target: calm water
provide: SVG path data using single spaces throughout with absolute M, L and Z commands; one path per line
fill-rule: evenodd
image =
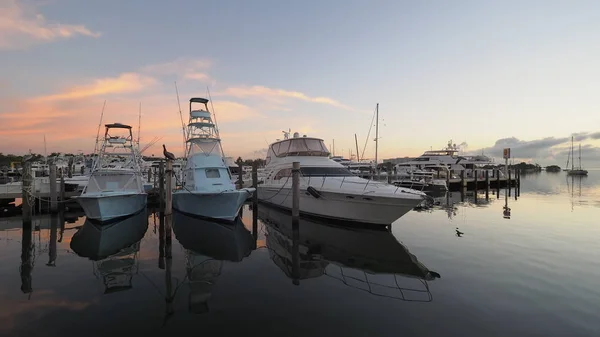
M 433 209 L 410 212 L 393 224 L 391 232 L 329 226 L 314 221 L 302 220 L 296 233 L 287 214 L 261 207 L 256 240 L 252 233 L 252 213 L 246 207 L 243 222 L 229 227 L 174 214 L 171 238 L 167 230 L 172 223 L 162 223 L 153 213 L 142 213 L 105 229 L 102 233 L 83 218 L 52 219 L 48 217 L 35 219 L 31 230 L 23 230 L 19 219 L 0 218 L 0 336 L 103 336 L 128 333 L 143 336 L 213 335 L 302 336 L 600 336 L 600 287 L 600 171 L 591 171 L 588 178 L 568 180 L 564 173 L 524 175 L 519 198 L 491 192 L 487 201 L 483 191 L 476 198 L 455 193 L 439 199 Z

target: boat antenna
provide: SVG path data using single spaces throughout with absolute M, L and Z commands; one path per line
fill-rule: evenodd
M 209 98 L 211 106 L 212 114 L 214 115 L 215 123 L 215 127 L 217 135 L 220 139 L 218 123 L 217 121 L 216 114 L 213 104 L 212 97 L 211 97 L 209 88 L 207 85 L 207 94 Z
M 47 151 L 46 138 L 44 133 L 44 150 L 45 164 L 47 165 L 48 160 L 47 155 Z
M 141 101 L 139 104 L 139 110 L 138 127 L 138 134 L 137 140 L 138 150 L 140 145 L 140 141 L 141 123 Z
M 376 108 L 376 127 L 375 146 L 375 161 L 376 169 L 377 171 L 378 157 L 378 149 L 379 129 L 379 113 L 378 106 L 379 108 L 379 103 L 377 103 Z
M 355 140 L 356 152 L 357 160 L 355 161 L 360 162 L 360 154 L 358 146 L 357 136 L 355 132 Z
M 105 100 L 102 107 L 100 121 L 98 127 L 97 133 L 94 150 L 94 154 L 96 154 L 97 150 L 100 132 L 101 127 L 106 104 L 106 100 Z
M 376 116 L 375 112 L 373 115 L 372 122 L 371 122 L 368 134 L 366 138 L 364 146 L 360 157 L 364 159 L 364 153 L 368 142 L 369 136 L 370 138 L 370 133 L 372 129 L 374 120 L 375 120 L 375 114 Z
M 178 107 L 181 121 L 183 134 L 183 138 L 184 156 L 185 156 L 187 152 L 187 145 L 186 141 L 187 137 L 186 130 L 183 118 L 182 113 L 179 96 L 178 89 L 176 81 L 174 83 L 176 92 Z

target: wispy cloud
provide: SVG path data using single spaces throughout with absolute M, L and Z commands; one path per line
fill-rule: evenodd
M 75 86 L 68 89 L 61 93 L 39 97 L 36 101 L 52 101 L 78 99 L 94 96 L 107 95 L 117 93 L 128 93 L 141 91 L 156 84 L 157 80 L 148 76 L 136 73 L 124 73 L 116 77 L 96 79 L 89 84 Z
M 83 25 L 65 24 L 49 21 L 39 12 L 37 7 L 19 0 L 0 0 L 0 49 L 18 49 L 25 48 L 37 43 L 45 43 L 60 39 L 66 39 L 78 36 L 98 37 L 102 34 L 92 31 Z
M 178 59 L 168 62 L 144 66 L 140 70 L 140 72 L 155 76 L 166 76 L 173 75 L 177 78 L 206 82 L 215 85 L 214 81 L 208 73 L 208 70 L 213 66 L 213 61 L 201 58 L 178 58 Z
M 214 94 L 218 95 L 242 98 L 247 97 L 262 97 L 267 99 L 270 98 L 283 98 L 294 99 L 333 106 L 339 108 L 349 110 L 354 110 L 354 109 L 334 99 L 327 97 L 312 97 L 304 93 L 296 91 L 290 91 L 282 89 L 269 88 L 264 86 L 241 86 L 237 87 L 230 87 L 221 92 Z

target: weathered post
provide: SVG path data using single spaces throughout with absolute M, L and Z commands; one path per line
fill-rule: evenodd
M 57 187 L 57 172 L 56 170 L 57 168 L 55 164 L 51 164 L 49 168 L 49 172 L 50 202 L 50 212 L 53 214 L 57 213 L 58 209 L 58 205 L 57 200 L 58 196 Z
M 486 200 L 490 199 L 489 198 L 490 182 L 489 171 L 487 168 L 485 172 L 486 186 Z
M 478 173 L 476 169 L 473 170 L 474 174 L 474 180 L 475 192 L 477 195 L 478 187 Z
M 300 162 L 293 162 L 292 175 L 292 232 L 293 236 L 292 255 L 292 266 L 293 284 L 299 285 L 299 197 L 300 193 L 299 184 Z
M 165 213 L 165 188 L 164 184 L 165 180 L 165 175 L 164 162 L 162 159 L 159 163 L 159 178 L 158 176 L 159 184 L 159 208 L 161 213 Z
M 65 206 L 66 195 L 65 190 L 65 182 L 64 177 L 61 176 L 60 179 L 59 193 L 60 207 L 61 210 L 64 210 Z
M 292 224 L 299 222 L 299 194 L 300 196 L 299 188 L 299 184 L 300 162 L 293 162 L 292 175 Z
M 23 166 L 22 179 L 22 211 L 23 225 L 26 226 L 26 225 L 31 226 L 32 208 L 32 203 L 33 199 L 31 194 L 33 193 L 32 186 L 32 181 L 31 162 L 24 162 Z
M 166 172 L 165 176 L 166 180 L 165 197 L 165 216 L 169 217 L 172 213 L 172 176 L 173 172 L 172 165 L 172 160 L 168 159 L 166 163 Z
M 257 162 L 254 162 L 252 166 L 252 185 L 255 190 L 253 193 L 252 202 L 252 232 L 255 242 L 258 237 L 257 229 L 258 231 L 258 191 Z

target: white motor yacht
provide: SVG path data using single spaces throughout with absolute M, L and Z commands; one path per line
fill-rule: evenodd
M 88 182 L 80 196 L 74 197 L 82 207 L 88 219 L 106 221 L 135 214 L 147 205 L 147 195 L 144 189 L 141 172 L 137 156 L 138 152 L 134 147 L 131 126 L 119 123 L 105 124 L 105 134 L 98 154 L 98 158 L 95 162 Z M 120 161 L 124 160 L 123 164 L 117 165 L 112 164 L 116 157 Z M 122 135 L 112 135 L 116 132 L 125 133 Z
M 329 158 L 329 152 L 322 139 L 303 136 L 299 137 L 299 133 L 295 133 L 292 139 L 286 131 L 285 138 L 270 145 L 266 159 L 266 176 L 263 183 L 258 186 L 258 201 L 287 209 L 292 208 L 292 162 L 300 162 L 300 212 L 307 215 L 381 225 L 389 225 L 418 205 L 426 198 L 425 193 L 407 188 L 397 187 L 383 182 L 364 179 L 353 174 L 343 165 Z
M 208 100 L 204 98 L 190 98 L 190 114 L 186 136 L 186 163 L 182 187 L 173 192 L 173 208 L 181 212 L 202 217 L 232 221 L 236 218 L 243 204 L 254 192 L 255 188 L 244 188 L 236 190 L 228 167 L 225 162 L 219 134 L 208 109 Z M 193 103 L 201 104 L 202 108 L 194 110 Z

